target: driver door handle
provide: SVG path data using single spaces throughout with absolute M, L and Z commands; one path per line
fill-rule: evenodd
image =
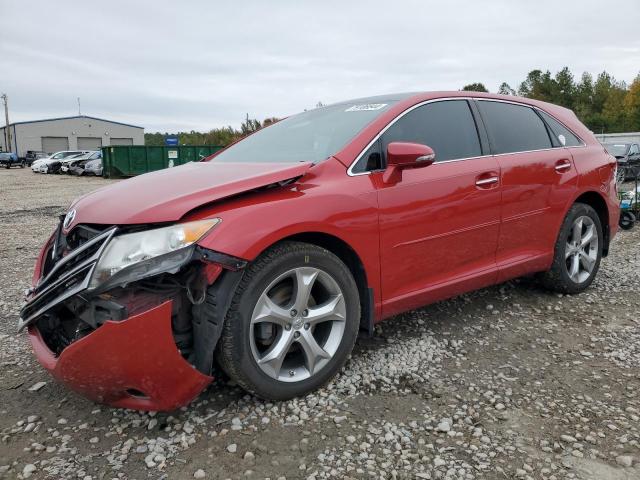
M 488 172 L 483 174 L 476 177 L 476 181 L 475 184 L 477 188 L 486 189 L 494 188 L 499 182 L 499 175 L 495 172 Z

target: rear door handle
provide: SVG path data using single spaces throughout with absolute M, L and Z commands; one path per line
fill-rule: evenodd
M 478 188 L 482 188 L 484 189 L 491 188 L 499 182 L 499 176 L 492 172 L 478 176 L 475 183 Z
M 567 159 L 563 159 L 558 161 L 557 160 L 555 167 L 556 172 L 561 173 L 563 173 L 571 169 L 571 162 Z

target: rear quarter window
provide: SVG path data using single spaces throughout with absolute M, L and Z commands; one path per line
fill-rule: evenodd
M 478 105 L 490 137 L 494 153 L 499 154 L 539 150 L 552 148 L 552 144 L 545 124 L 532 108 L 524 106 L 502 102 L 479 100 Z
M 549 127 L 561 146 L 570 147 L 581 146 L 582 144 L 581 140 L 563 125 L 553 117 L 545 112 L 539 111 L 540 114 Z

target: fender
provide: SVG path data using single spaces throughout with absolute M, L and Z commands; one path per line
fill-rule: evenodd
M 589 196 L 594 199 L 596 198 L 601 201 L 600 206 L 594 205 L 601 215 L 606 214 L 607 221 L 602 224 L 604 239 L 603 256 L 607 255 L 610 242 L 617 232 L 620 212 L 614 173 L 616 162 L 614 156 L 609 156 L 609 164 L 603 166 L 601 157 L 603 148 L 594 138 L 588 137 L 586 148 L 574 148 L 570 149 L 578 174 L 578 183 L 576 191 L 565 207 L 562 220 L 572 205 L 581 197 Z M 600 188 L 594 188 L 597 184 Z
M 345 166 L 333 158 L 315 166 L 305 175 L 293 183 L 275 188 L 253 192 L 193 211 L 184 217 L 184 221 L 215 217 L 222 218 L 221 223 L 205 237 L 198 242 L 200 246 L 249 261 L 255 260 L 260 254 L 272 245 L 282 240 L 299 234 L 318 233 L 335 237 L 350 247 L 362 262 L 370 288 L 374 289 L 374 302 L 377 311 L 381 303 L 380 288 L 379 220 L 378 216 L 377 193 L 370 176 L 348 177 Z M 315 182 L 320 171 L 324 182 Z
M 556 224 L 554 226 L 554 230 L 558 232 L 564 220 L 570 209 L 577 200 L 582 196 L 586 194 L 595 194 L 599 196 L 606 204 L 606 200 L 601 193 L 597 191 L 592 188 L 577 188 L 572 194 L 565 203 L 562 208 L 562 215 L 558 216 Z M 603 229 L 605 226 L 603 224 Z

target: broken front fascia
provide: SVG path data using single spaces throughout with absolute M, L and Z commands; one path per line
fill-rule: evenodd
M 44 247 L 37 264 L 35 277 L 39 278 L 31 292 L 29 302 L 22 308 L 19 329 L 34 324 L 48 341 L 49 349 L 57 355 L 73 342 L 91 333 L 108 321 L 122 321 L 171 299 L 174 311 L 172 315 L 176 345 L 192 363 L 197 363 L 203 373 L 210 374 L 211 364 L 200 357 L 209 355 L 201 349 L 216 346 L 207 339 L 194 340 L 193 336 L 210 323 L 200 308 L 198 316 L 191 304 L 203 303 L 207 289 L 226 269 L 230 275 L 246 266 L 246 261 L 201 247 L 194 243 L 176 250 L 131 264 L 116 271 L 92 288 L 93 279 L 116 237 L 117 229 L 113 227 L 99 234 L 62 256 L 43 273 L 44 265 L 49 257 L 55 258 L 58 247 L 66 241 L 59 229 Z M 121 237 L 132 237 L 149 232 L 157 233 L 165 228 L 125 234 Z M 203 237 L 208 230 L 199 234 L 195 241 Z M 210 334 L 212 328 L 204 328 Z
M 62 232 L 62 222 L 58 227 L 53 237 L 45 247 L 46 252 L 41 256 L 36 275 L 39 279 L 28 293 L 28 303 L 21 309 L 19 330 L 30 324 L 47 311 L 75 295 L 94 296 L 118 286 L 125 286 L 130 283 L 164 273 L 174 273 L 191 260 L 195 249 L 196 242 L 206 235 L 220 223 L 220 218 L 211 219 L 128 233 L 119 233 L 117 227 L 113 227 L 98 234 L 81 245 L 63 255 L 68 246 Z M 50 260 L 52 264 L 45 272 L 45 267 Z
M 72 390 L 90 399 L 116 407 L 141 410 L 170 411 L 189 403 L 212 381 L 212 377 L 196 370 L 180 355 L 173 342 L 171 321 L 172 303 L 170 301 L 119 322 L 109 320 L 98 329 L 72 343 L 59 355 L 55 355 L 48 347 L 39 329 L 33 326 L 29 327 L 29 338 L 39 362 L 52 376 Z
M 189 403 L 210 381 L 214 349 L 220 334 L 226 311 L 246 261 L 192 244 L 176 257 L 182 260 L 169 263 L 166 258 L 157 261 L 170 268 L 171 272 L 148 268 L 136 271 L 154 275 L 135 280 L 128 273 L 124 287 L 124 269 L 111 279 L 109 288 L 99 293 L 86 289 L 60 300 L 44 298 L 51 305 L 29 322 L 29 336 L 38 360 L 53 376 L 73 390 L 97 401 L 115 406 L 146 410 L 170 410 Z M 58 283 L 60 277 L 72 282 L 77 266 L 84 273 L 87 261 L 93 261 L 105 247 L 101 243 L 115 233 L 110 230 L 86 250 L 82 250 L 91 240 L 68 253 L 64 258 L 75 256 L 68 265 L 50 267 L 45 278 L 53 274 L 43 286 L 41 280 L 34 289 L 35 296 L 22 312 L 35 311 L 32 303 L 49 294 L 51 285 Z M 41 253 L 35 275 L 40 278 L 43 262 L 52 251 L 56 239 L 52 237 Z M 211 304 L 205 301 L 207 290 L 223 300 Z

